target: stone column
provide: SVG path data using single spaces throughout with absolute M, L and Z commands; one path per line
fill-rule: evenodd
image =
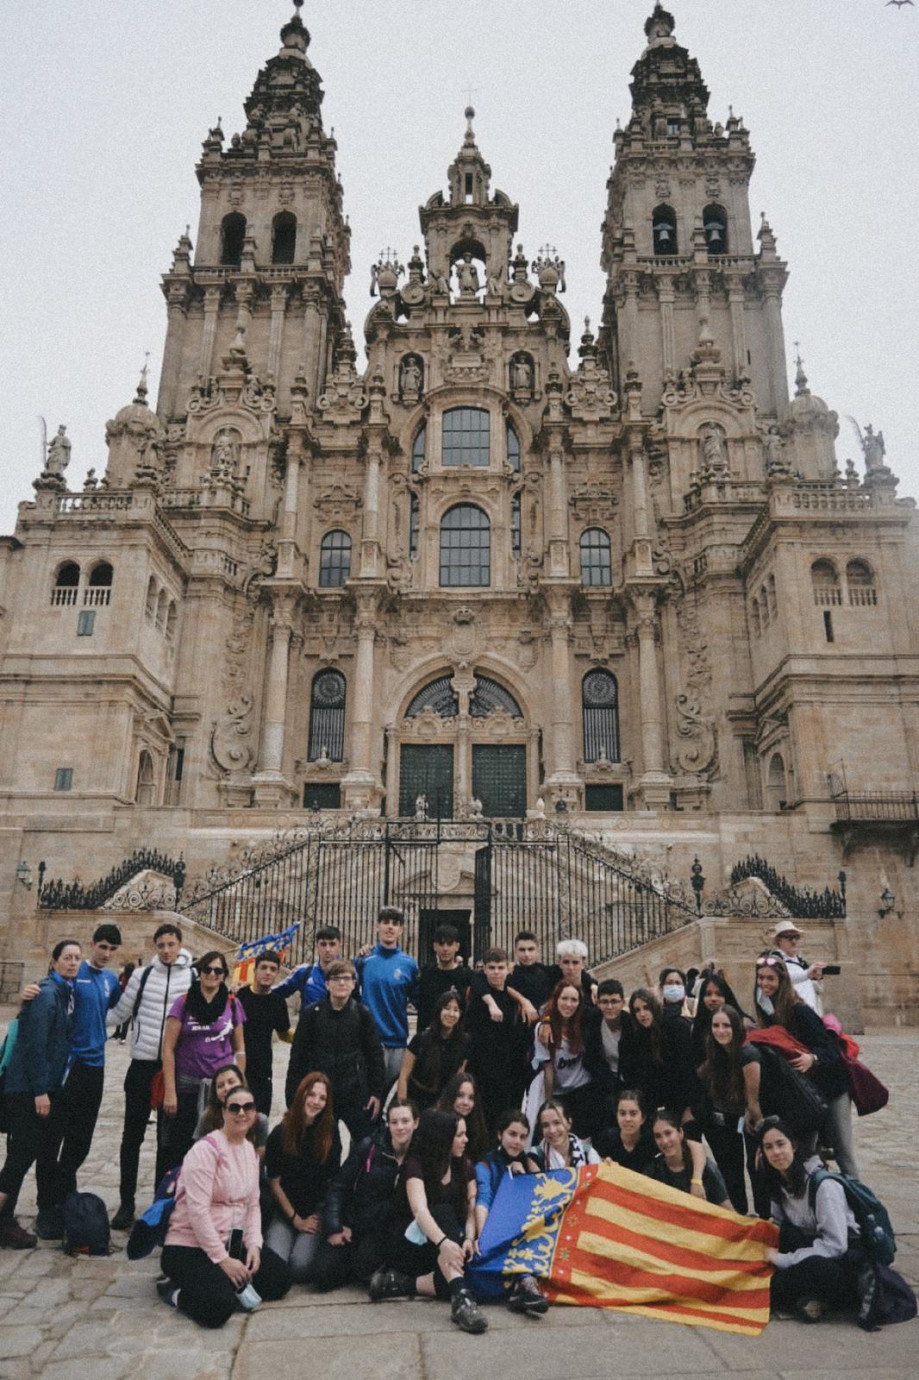
M 187 318 L 186 311 L 187 286 L 183 284 L 170 284 L 167 309 L 167 332 L 163 366 L 161 374 L 157 409 L 160 417 L 172 417 L 178 413 L 178 391 L 181 372 L 183 346 Z
M 746 355 L 747 351 L 744 312 L 745 297 L 742 279 L 731 276 L 728 281 L 728 296 L 730 311 L 734 372 L 736 378 L 748 375 L 749 371 Z
M 270 329 L 267 367 L 269 376 L 273 377 L 277 386 L 279 382 L 284 319 L 287 300 L 287 286 L 276 286 L 271 289 L 270 304 Z
M 379 499 L 381 456 L 378 450 L 374 447 L 369 449 L 366 457 L 363 500 L 361 555 L 360 572 L 361 577 L 376 578 L 380 573 L 379 512 Z
M 664 808 L 669 806 L 671 781 L 664 764 L 664 733 L 660 676 L 656 650 L 658 622 L 653 596 L 645 595 L 634 599 L 637 615 L 636 638 L 638 643 L 640 703 L 643 773 L 639 783 L 639 793 L 646 808 Z
M 288 692 L 290 648 L 293 634 L 293 608 L 291 602 L 277 600 L 273 611 L 270 630 L 271 642 L 269 654 L 259 771 L 253 779 L 255 800 L 257 804 L 279 807 L 291 803 L 294 791 L 282 772 L 283 763 Z
M 377 600 L 375 594 L 359 593 L 354 623 L 357 647 L 349 693 L 351 704 L 349 744 L 349 770 L 342 780 L 343 803 L 349 807 L 370 808 L 379 797 L 380 785 L 372 766 L 372 739 L 374 700 L 374 649 L 377 620 Z
M 297 573 L 295 569 L 298 551 L 297 534 L 299 491 L 302 458 L 292 447 L 288 450 L 283 509 L 281 517 L 278 549 L 277 574 L 279 578 L 294 578 Z
M 570 635 L 570 611 L 567 594 L 550 597 L 549 619 L 551 703 L 551 731 L 549 742 L 551 748 L 552 770 L 546 781 L 547 792 L 553 803 L 563 800 L 568 808 L 578 808 L 583 785 L 575 769 L 574 746 L 573 700 L 571 689 L 569 639 Z
M 321 327 L 318 292 L 315 288 L 306 288 L 304 292 L 304 302 L 305 306 L 303 346 L 304 372 L 312 397 L 316 400 L 319 395 L 317 384 L 319 368 L 319 358 Z
M 204 301 L 204 320 L 199 361 L 199 373 L 205 385 L 211 376 L 220 294 L 220 287 L 210 287 L 205 290 Z
M 549 455 L 549 540 L 550 572 L 552 576 L 566 578 L 570 577 L 568 532 L 567 487 L 564 466 L 564 452 L 559 448 L 553 448 Z
M 676 356 L 674 318 L 674 293 L 672 280 L 666 279 L 658 281 L 658 298 L 660 303 L 663 371 L 665 376 L 676 372 Z
M 767 277 L 765 283 L 764 315 L 770 380 L 772 387 L 772 400 L 775 411 L 781 416 L 783 406 L 788 402 L 788 380 L 781 309 L 781 290 L 779 282 Z

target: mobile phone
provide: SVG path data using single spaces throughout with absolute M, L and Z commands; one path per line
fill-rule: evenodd
M 823 975 L 840 975 L 841 971 L 841 966 L 837 964 L 828 964 L 823 966 Z
M 237 1260 L 242 1260 L 244 1257 L 244 1232 L 242 1228 L 236 1227 L 231 1230 L 227 1242 L 227 1250 L 230 1257 Z

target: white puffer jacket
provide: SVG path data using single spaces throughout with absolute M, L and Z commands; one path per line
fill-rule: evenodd
M 153 959 L 134 1022 L 132 1058 L 140 1060 L 159 1060 L 161 1056 L 163 1032 L 166 1018 L 175 1000 L 189 990 L 193 976 L 192 957 L 188 949 L 182 948 L 172 965 L 164 965 L 158 956 Z M 132 1014 L 145 967 L 138 967 L 132 974 L 118 1003 L 108 1015 L 108 1025 L 117 1025 L 129 1019 Z

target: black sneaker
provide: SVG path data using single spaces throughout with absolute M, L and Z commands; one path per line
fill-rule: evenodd
M 135 1208 L 133 1202 L 122 1202 L 117 1211 L 111 1220 L 111 1229 L 118 1231 L 129 1231 L 135 1222 Z
M 177 1307 L 178 1289 L 169 1278 L 164 1278 L 157 1281 L 155 1287 L 160 1298 L 169 1306 L 175 1308 Z
M 41 1240 L 62 1240 L 64 1235 L 63 1215 L 59 1207 L 51 1207 L 38 1210 L 35 1226 L 35 1233 Z
M 462 1330 L 468 1333 L 477 1335 L 485 1332 L 488 1327 L 488 1321 L 471 1292 L 466 1288 L 462 1288 L 454 1295 L 451 1306 L 451 1320 Z
M 796 1302 L 794 1312 L 795 1316 L 799 1321 L 807 1323 L 819 1323 L 825 1315 L 825 1306 L 822 1300 L 814 1298 L 801 1298 Z
M 11 1217 L 0 1217 L 0 1247 L 18 1250 L 34 1248 L 37 1243 L 37 1238 L 20 1225 L 16 1219 Z
M 369 1297 L 372 1302 L 376 1302 L 395 1298 L 412 1296 L 415 1292 L 414 1280 L 401 1272 L 391 1269 L 379 1269 L 372 1275 L 369 1286 Z

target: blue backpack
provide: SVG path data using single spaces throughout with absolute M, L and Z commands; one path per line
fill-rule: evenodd
M 829 1180 L 840 1183 L 844 1190 L 847 1202 L 853 1213 L 860 1229 L 861 1243 L 870 1260 L 878 1264 L 889 1265 L 893 1262 L 896 1252 L 896 1239 L 888 1213 L 873 1191 L 858 1179 L 841 1173 L 835 1173 L 825 1170 L 817 1170 L 811 1174 L 809 1182 L 809 1202 L 814 1209 L 817 1190 L 822 1182 Z

